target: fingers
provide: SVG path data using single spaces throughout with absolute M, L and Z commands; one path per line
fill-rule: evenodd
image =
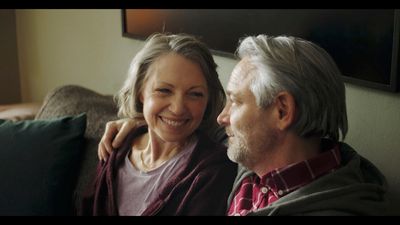
M 102 142 L 100 142 L 98 148 L 98 157 L 100 161 L 106 161 L 108 157 L 107 151 L 106 151 L 104 146 Z
M 124 120 L 122 125 L 115 137 L 112 143 L 112 147 L 117 148 L 121 145 L 126 137 L 133 129 L 137 128 L 137 126 L 134 120 L 129 119 L 125 119 L 127 120 Z
M 145 124 L 144 119 L 131 119 L 125 118 L 127 119 L 122 119 L 114 121 L 107 122 L 106 124 L 105 131 L 102 137 L 98 146 L 98 156 L 99 160 L 106 161 L 108 157 L 114 149 L 120 147 L 124 140 L 131 131 Z
M 106 153 L 111 154 L 111 153 L 113 149 L 112 143 L 116 135 L 119 131 L 122 124 L 117 121 L 109 121 L 111 122 L 107 122 L 106 125 L 105 131 L 102 138 L 102 143 L 106 152 Z M 118 147 L 120 146 L 115 146 Z
M 104 159 L 103 158 L 101 151 L 102 151 L 101 146 L 101 142 L 99 142 L 98 147 L 98 152 L 97 150 L 98 158 L 100 161 Z
M 107 122 L 104 134 L 103 135 L 98 146 L 98 154 L 99 160 L 107 160 L 108 155 L 112 153 L 113 148 L 111 144 L 114 137 L 118 132 L 119 126 L 121 126 L 121 124 L 116 123 L 119 121 L 109 121 L 111 122 Z

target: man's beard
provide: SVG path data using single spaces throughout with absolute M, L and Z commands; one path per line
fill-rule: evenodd
M 229 138 L 229 141 L 227 153 L 229 159 L 234 162 L 238 163 L 247 168 L 253 164 L 253 162 L 248 145 L 247 140 L 246 142 L 246 137 L 237 135 L 233 137 Z
M 257 135 L 254 133 L 249 134 L 254 138 L 251 139 L 247 136 L 242 134 L 247 132 L 246 131 L 234 133 L 234 136 L 229 138 L 227 154 L 229 159 L 234 162 L 238 163 L 242 166 L 247 168 L 251 170 L 261 161 L 263 161 L 268 154 L 277 145 L 279 134 L 278 130 L 266 130 L 264 135 Z M 253 140 L 252 143 L 248 141 Z M 258 139 L 258 142 L 254 141 Z

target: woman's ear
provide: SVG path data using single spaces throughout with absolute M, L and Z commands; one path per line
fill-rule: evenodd
M 278 124 L 277 124 L 279 129 L 284 130 L 290 127 L 294 121 L 295 118 L 296 106 L 294 97 L 288 92 L 284 91 L 279 93 L 278 94 L 275 98 L 275 101 L 277 109 L 279 113 Z

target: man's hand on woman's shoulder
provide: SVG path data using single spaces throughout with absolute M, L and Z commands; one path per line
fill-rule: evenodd
M 108 157 L 114 149 L 120 147 L 126 137 L 132 130 L 137 128 L 145 124 L 145 122 L 128 118 L 118 119 L 120 120 L 111 121 L 107 122 L 104 134 L 103 135 L 98 146 L 98 154 L 99 160 L 106 161 Z

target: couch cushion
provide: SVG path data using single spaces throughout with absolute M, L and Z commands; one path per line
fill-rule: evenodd
M 87 88 L 75 85 L 66 85 L 57 88 L 49 92 L 46 96 L 43 104 L 36 117 L 36 119 L 44 119 L 53 118 L 66 115 L 76 115 L 82 113 L 86 113 L 87 117 L 87 128 L 84 136 L 86 140 L 85 146 L 79 172 L 77 185 L 75 189 L 75 206 L 78 207 L 81 200 L 81 197 L 88 184 L 93 178 L 98 161 L 97 154 L 97 146 L 104 131 L 106 122 L 118 119 L 117 114 L 117 107 L 113 100 L 112 96 L 108 95 L 103 95 Z
M 66 117 L 50 120 L 30 120 L 15 122 L 8 120 L 0 120 L 0 156 L 1 160 L 0 167 L 0 215 L 70 215 L 72 207 L 71 202 L 74 187 L 77 181 L 76 177 L 82 151 L 84 144 L 84 140 L 83 136 L 86 128 L 86 115 L 82 114 L 75 117 Z

